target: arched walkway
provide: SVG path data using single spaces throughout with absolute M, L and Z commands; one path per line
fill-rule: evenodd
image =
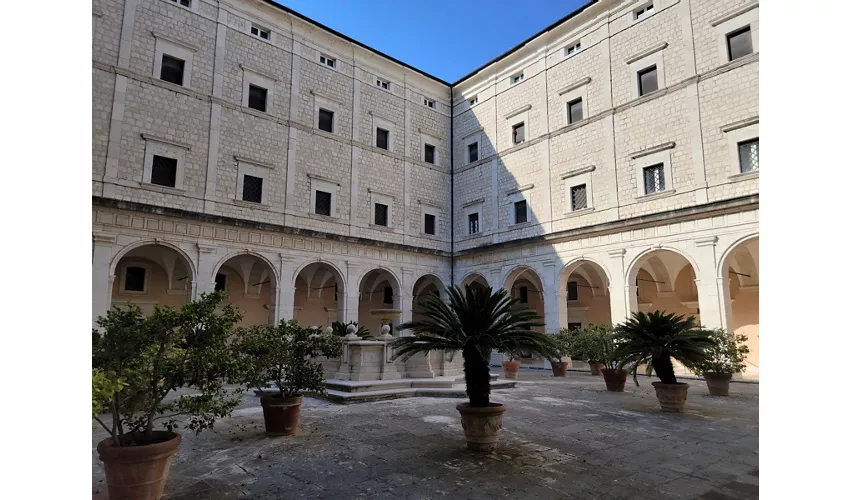
M 144 314 L 151 314 L 155 306 L 181 307 L 190 299 L 195 281 L 192 264 L 181 251 L 166 245 L 151 243 L 133 247 L 123 252 L 113 265 L 114 277 L 110 304 L 114 307 L 132 303 L 140 307 Z
M 413 304 L 412 318 L 415 322 L 424 318 L 420 314 L 421 308 L 421 304 L 428 296 L 436 296 L 445 299 L 446 295 L 444 286 L 441 280 L 433 274 L 426 274 L 417 279 L 413 287 L 412 305 Z
M 481 275 L 477 273 L 470 273 L 461 280 L 461 288 L 464 289 L 467 287 L 477 288 L 485 288 L 490 286 L 487 280 Z
M 293 316 L 301 326 L 308 327 L 313 326 L 322 327 L 329 326 L 336 321 L 342 321 L 342 313 L 344 306 L 344 283 L 341 275 L 335 267 L 323 262 L 314 262 L 301 269 L 296 276 L 294 284 L 294 307 Z
M 633 262 L 628 273 L 629 292 L 629 314 L 636 311 L 650 312 L 658 310 L 679 315 L 694 316 L 699 322 L 699 308 L 695 269 L 690 260 L 681 253 L 667 248 L 652 250 L 641 255 Z
M 568 263 L 560 273 L 558 289 L 559 305 L 559 327 L 564 328 L 576 329 L 592 325 L 611 325 L 611 312 L 609 286 L 610 282 L 608 274 L 600 264 L 587 259 L 581 259 Z
M 236 306 L 243 316 L 240 326 L 246 326 L 260 324 L 273 324 L 275 316 L 274 311 L 276 300 L 277 281 L 274 269 L 266 259 L 250 253 L 243 253 L 225 259 L 218 267 L 214 276 L 215 290 L 222 290 L 226 292 L 227 296 L 226 302 Z
M 358 321 L 359 325 L 369 329 L 371 335 L 376 336 L 381 335 L 381 327 L 386 324 L 390 326 L 390 333 L 394 334 L 400 322 L 401 310 L 401 301 L 399 281 L 393 273 L 383 268 L 375 268 L 364 274 L 360 281 L 359 288 L 359 298 Z
M 759 358 L 759 239 L 757 235 L 739 242 L 732 247 L 721 263 L 721 269 L 724 286 L 727 286 L 727 330 L 732 333 L 747 335 L 750 353 L 747 358 L 747 367 L 744 376 L 758 376 Z
M 540 316 L 540 321 L 542 322 L 545 314 L 544 305 L 544 290 L 542 281 L 537 273 L 531 268 L 524 266 L 519 266 L 511 271 L 506 278 L 503 287 L 509 291 L 510 296 L 518 300 L 522 304 L 534 311 Z M 544 331 L 544 327 L 539 327 L 540 332 Z

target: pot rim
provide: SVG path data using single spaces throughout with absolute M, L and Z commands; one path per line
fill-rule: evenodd
M 262 406 L 280 407 L 283 406 L 295 406 L 303 404 L 304 395 L 298 394 L 295 396 L 287 398 L 283 398 L 278 394 L 267 395 L 261 396 L 261 402 Z
M 651 383 L 652 386 L 671 387 L 681 387 L 688 388 L 690 384 L 682 382 L 678 382 L 670 384 L 671 383 L 665 383 L 658 381 L 656 381 Z
M 149 461 L 173 455 L 177 450 L 182 441 L 182 436 L 178 433 L 167 431 L 153 431 L 153 435 L 164 436 L 173 436 L 165 441 L 151 444 L 131 446 L 116 446 L 111 435 L 98 443 L 97 450 L 101 461 L 119 462 L 128 463 Z
M 462 414 L 485 415 L 502 414 L 508 409 L 502 403 L 490 403 L 490 406 L 486 407 L 472 407 L 468 401 L 466 402 L 457 404 L 456 409 Z

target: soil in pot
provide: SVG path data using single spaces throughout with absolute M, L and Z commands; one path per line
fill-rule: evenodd
M 662 411 L 667 412 L 682 412 L 686 401 L 689 384 L 685 383 L 680 383 L 670 384 L 659 382 L 651 382 L 656 391 L 656 395 L 661 406 Z
M 479 451 L 492 451 L 498 443 L 502 426 L 502 416 L 506 409 L 502 404 L 492 403 L 487 407 L 472 407 L 468 402 L 456 405 L 456 409 L 460 412 L 462 424 L 467 443 L 468 449 Z
M 608 391 L 615 392 L 624 392 L 625 383 L 626 383 L 628 372 L 625 370 L 620 369 L 618 370 L 602 368 L 601 371 Z
M 155 500 L 161 498 L 167 481 L 173 456 L 176 452 L 182 440 L 181 436 L 173 432 L 161 431 L 153 431 L 153 444 L 132 445 L 135 440 L 133 436 L 128 436 L 128 446 L 116 446 L 111 437 L 104 439 L 97 446 L 99 457 L 103 463 L 109 495 L 111 499 L 134 500 Z
M 297 431 L 300 415 L 300 409 L 304 399 L 303 395 L 298 395 L 288 398 L 283 398 L 278 395 L 266 395 L 261 398 L 261 400 L 266 431 L 267 436 L 285 436 L 294 435 Z
M 715 396 L 729 396 L 730 381 L 732 377 L 732 373 L 703 373 L 703 376 L 706 382 L 710 395 Z
M 520 361 L 502 361 L 504 376 L 507 379 L 517 379 L 519 370 L 521 365 Z
M 604 363 L 588 362 L 591 371 L 591 375 L 600 375 L 601 371 L 601 369 L 604 367 Z
M 554 377 L 565 377 L 567 372 L 568 364 L 567 362 L 559 362 L 557 363 L 551 363 L 552 367 L 552 370 Z

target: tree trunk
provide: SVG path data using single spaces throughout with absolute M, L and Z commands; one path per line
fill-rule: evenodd
M 470 405 L 474 407 L 489 407 L 490 384 L 489 369 L 488 363 L 482 357 L 476 346 L 472 344 L 468 344 L 463 348 L 464 370 L 467 393 L 470 401 Z
M 671 359 L 669 356 L 663 356 L 658 358 L 652 357 L 652 367 L 662 383 L 671 384 L 677 383 Z

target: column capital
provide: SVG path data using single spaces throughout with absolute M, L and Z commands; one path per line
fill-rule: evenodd
M 278 256 L 282 264 L 283 263 L 289 263 L 294 262 L 295 259 L 294 256 L 284 253 L 278 253 Z
M 709 236 L 707 237 L 698 238 L 694 240 L 696 246 L 699 247 L 711 246 L 715 246 L 718 240 L 718 236 Z
M 109 245 L 114 244 L 117 236 L 103 233 L 93 233 L 93 243 L 96 245 Z
M 202 254 L 211 254 L 216 253 L 217 249 L 217 247 L 210 245 L 199 244 L 201 243 L 197 244 L 199 252 Z
M 626 251 L 625 249 L 616 249 L 614 250 L 609 250 L 608 253 L 609 257 L 614 259 L 621 258 L 625 255 Z

